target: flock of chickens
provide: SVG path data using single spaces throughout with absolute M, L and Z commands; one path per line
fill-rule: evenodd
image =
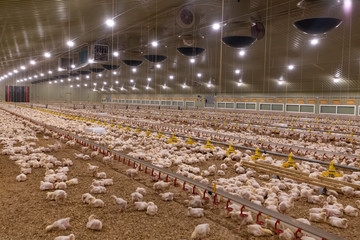
M 144 132 L 130 131 L 108 125 L 100 125 L 107 132 L 102 135 L 86 130 L 95 127 L 99 127 L 99 124 L 87 121 L 71 120 L 64 116 L 59 116 L 35 110 L 17 107 L 7 109 L 13 112 L 40 122 L 56 127 L 83 138 L 89 139 L 98 144 L 108 146 L 117 151 L 123 152 L 133 157 L 147 161 L 159 167 L 173 169 L 179 174 L 206 184 L 217 184 L 217 188 L 228 192 L 280 213 L 289 214 L 296 203 L 305 200 L 314 207 L 309 209 L 308 218 L 298 218 L 297 220 L 307 224 L 316 223 L 325 223 L 338 228 L 348 228 L 349 220 L 355 220 L 359 213 L 360 201 L 354 199 L 360 197 L 360 191 L 350 187 L 343 187 L 340 193 L 329 189 L 326 196 L 317 194 L 319 187 L 285 178 L 281 179 L 276 179 L 267 174 L 261 174 L 250 168 L 246 168 L 242 163 L 251 160 L 252 152 L 248 150 L 243 152 L 239 150 L 235 153 L 227 154 L 225 147 L 214 146 L 214 149 L 204 148 L 201 143 L 186 144 L 186 139 L 178 139 L 177 143 L 170 144 L 166 142 L 167 138 L 155 135 L 148 135 Z M 62 202 L 67 198 L 66 188 L 78 183 L 78 178 L 67 179 L 67 173 L 73 164 L 73 160 L 67 159 L 58 160 L 47 153 L 61 150 L 61 144 L 57 143 L 44 147 L 34 148 L 36 139 L 36 133 L 44 132 L 43 128 L 26 121 L 16 121 L 11 132 L 21 128 L 21 133 L 26 132 L 15 139 L 6 133 L 9 126 L 4 126 L 5 131 L 1 136 L 0 141 L 3 146 L 2 153 L 10 156 L 20 168 L 20 173 L 15 179 L 20 182 L 26 180 L 26 175 L 31 173 L 31 169 L 42 167 L 46 169 L 44 179 L 40 184 L 40 190 L 48 191 L 46 199 Z M 241 225 L 247 225 L 248 232 L 256 237 L 274 235 L 275 219 L 265 219 L 263 226 L 256 224 L 250 211 L 245 212 L 246 217 L 241 216 L 241 205 L 231 204 L 232 211 L 228 212 L 227 217 Z M 88 164 L 88 171 L 94 178 L 89 193 L 84 193 L 82 197 L 83 203 L 95 207 L 104 207 L 105 203 L 99 198 L 94 197 L 106 192 L 106 187 L 113 185 L 113 180 L 104 172 L 100 172 L 98 166 Z M 149 215 L 157 215 L 158 207 L 152 202 L 142 202 L 143 197 L 146 193 L 145 189 L 139 187 L 131 195 L 132 202 L 138 211 L 145 211 Z M 207 203 L 199 196 L 191 196 L 187 202 L 188 206 L 188 216 L 200 218 L 204 216 L 204 209 Z M 301 171 L 316 179 L 326 168 L 319 164 L 308 162 L 295 163 Z M 153 188 L 164 201 L 173 201 L 174 193 L 168 191 L 170 183 L 159 181 L 154 183 Z M 204 238 L 210 234 L 210 224 L 201 224 L 196 226 L 191 238 L 196 239 Z M 66 218 L 56 221 L 47 227 L 47 231 L 66 229 L 70 228 L 70 219 Z M 279 234 L 279 239 L 290 240 L 295 239 L 295 233 L 297 229 L 280 224 L 283 233 Z M 360 172 L 343 173 L 339 181 L 345 181 L 360 185 Z M 264 160 L 259 159 L 258 164 L 266 163 L 280 167 L 286 160 L 282 159 L 274 159 L 268 154 L 262 154 Z M 85 227 L 94 230 L 102 230 L 102 222 L 91 214 Z M 99 151 L 93 151 L 87 156 L 89 149 L 85 147 L 82 154 L 76 154 L 73 158 L 85 161 L 99 155 Z M 120 211 L 124 211 L 129 203 L 123 199 L 113 195 L 114 202 L 118 207 Z M 61 140 L 69 146 L 73 146 L 77 143 L 72 140 L 68 141 L 65 137 L 45 130 L 45 133 Z M 341 195 L 354 198 L 353 206 L 340 204 Z M 312 148 L 328 148 L 333 150 L 335 146 L 314 141 Z M 139 169 L 127 169 L 126 174 L 131 178 L 136 178 L 139 173 Z M 112 165 L 114 160 L 112 156 L 103 156 L 102 161 L 107 165 Z M 59 236 L 57 240 L 75 239 L 75 235 Z M 263 136 L 270 141 L 286 141 L 286 139 Z M 310 145 L 306 140 L 292 140 L 298 144 Z M 357 147 L 346 145 L 341 148 L 351 147 L 357 153 Z M 309 236 L 303 235 L 302 239 L 314 239 Z M 227 132 L 227 134 L 247 134 L 243 133 Z

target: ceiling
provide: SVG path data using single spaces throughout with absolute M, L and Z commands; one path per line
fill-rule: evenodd
M 54 84 L 100 90 L 103 88 L 105 92 L 124 93 L 154 94 L 165 93 L 178 94 L 201 93 L 218 94 L 310 92 L 311 93 L 352 92 L 360 90 L 360 27 L 360 12 L 346 8 L 346 4 L 352 3 L 352 9 L 359 9 L 360 4 L 359 0 L 304 0 L 299 4 L 300 0 L 190 0 L 186 1 L 174 0 L 50 0 L 14 0 L 12 1 L 0 1 L 0 77 L 7 83 L 18 85 Z M 102 68 L 102 63 L 79 63 L 79 50 L 94 43 L 109 45 L 110 52 L 119 51 L 119 57 L 112 56 L 106 64 L 119 66 L 115 75 L 109 70 L 101 71 L 102 77 L 97 73 L 75 77 L 58 77 L 73 72 L 89 70 L 89 68 Z M 333 17 L 342 19 L 340 26 L 321 36 L 310 36 L 293 27 L 293 21 L 312 17 Z M 245 56 L 239 56 L 239 49 L 229 47 L 221 42 L 221 36 L 242 35 L 251 36 L 250 27 L 259 20 L 265 27 L 265 36 L 244 50 Z M 190 57 L 183 56 L 175 49 L 187 45 L 205 48 L 205 52 L 195 58 L 196 63 L 190 63 Z M 160 54 L 168 57 L 157 69 L 155 64 L 144 59 L 143 54 Z M 76 68 L 58 72 L 59 58 L 72 58 Z M 181 11 L 184 7 L 192 11 L 194 19 L 187 27 L 180 22 Z M 135 72 L 121 61 L 126 59 L 144 61 Z M 115 27 L 106 27 L 105 20 L 112 17 L 115 23 Z M 211 24 L 223 21 L 223 29 L 214 30 Z M 309 41 L 315 37 L 319 38 L 319 44 L 312 46 Z M 66 44 L 71 39 L 76 45 L 70 48 Z M 44 52 L 51 52 L 51 58 L 44 58 Z M 159 43 L 155 49 L 150 43 L 155 40 Z M 287 69 L 290 64 L 295 65 L 293 70 Z M 336 74 L 339 80 L 336 84 L 333 79 Z M 30 60 L 36 61 L 35 65 L 29 64 Z M 279 85 L 279 79 L 283 79 L 283 84 Z M 240 70 L 239 74 L 234 73 L 236 69 Z M 237 84 L 241 78 L 242 85 Z

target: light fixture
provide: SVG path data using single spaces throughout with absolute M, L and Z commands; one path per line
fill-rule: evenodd
M 40 76 L 44 76 L 44 74 L 42 73 L 40 73 Z
M 124 89 L 124 87 L 121 87 L 120 90 L 123 91 Z
M 54 83 L 57 83 L 57 80 L 55 80 Z
M 132 88 L 132 90 L 135 90 L 135 84 Z
M 160 69 L 161 68 L 161 64 L 156 64 L 156 68 Z
M 147 85 L 146 88 L 147 91 L 149 89 L 149 85 Z
M 70 85 L 70 88 L 73 88 L 73 85 Z
M 281 85 L 285 82 L 284 81 L 280 79 L 278 82 L 279 85 Z
M 30 64 L 33 65 L 37 64 L 36 63 L 36 61 L 34 60 L 30 60 Z
M 245 54 L 245 50 L 240 50 L 239 53 L 240 56 L 244 56 Z
M 76 67 L 73 63 L 71 66 L 71 68 L 75 68 Z
M 48 52 L 45 52 L 44 55 L 46 58 L 50 58 L 51 56 L 52 55 Z
M 104 91 L 104 88 L 101 88 L 101 91 Z
M 27 69 L 26 68 L 26 67 L 22 65 L 20 68 L 23 70 Z
M 98 83 L 93 83 L 94 86 L 98 85 L 96 84 Z
M 333 77 L 333 82 L 336 83 L 340 82 L 340 78 L 336 76 Z
M 93 91 L 96 91 L 96 88 L 94 88 Z
M 288 68 L 289 70 L 293 70 L 294 69 L 294 65 L 289 65 Z
M 38 78 L 38 76 L 36 75 L 34 75 L 34 78 Z
M 209 88 L 213 85 L 210 83 L 211 82 L 207 83 L 207 87 Z
M 13 72 L 16 74 L 17 72 L 18 74 L 18 70 L 16 68 Z
M 93 59 L 89 59 L 88 61 L 90 64 L 95 62 L 94 61 Z
M 347 12 L 351 10 L 352 6 L 352 0 L 344 0 L 343 6 L 345 11 Z
M 130 79 L 130 83 L 133 83 L 135 81 L 132 79 Z
M 190 61 L 190 63 L 195 63 L 195 59 L 193 58 L 191 58 Z
M 8 75 L 12 76 L 14 74 L 11 72 L 9 72 Z
M 119 52 L 115 51 L 114 53 L 113 51 L 113 56 L 116 57 L 120 56 L 119 55 Z
M 163 90 L 164 89 L 168 88 L 167 87 L 166 84 L 162 85 Z
M 103 82 L 104 85 L 107 85 L 107 82 Z
M 47 72 L 50 74 L 52 74 L 52 71 L 50 70 Z
M 200 78 L 202 77 L 202 73 L 197 73 L 197 77 Z
M 236 69 L 235 72 L 235 74 L 240 74 L 240 69 Z
M 115 21 L 114 23 L 113 19 L 107 19 L 106 22 L 105 22 L 108 27 L 113 27 L 115 25 Z
M 242 79 L 239 79 L 239 82 L 237 82 L 237 85 L 240 86 L 243 84 Z
M 315 38 L 316 39 L 313 39 L 310 41 L 311 45 L 317 45 L 319 42 L 319 40 Z
M 102 74 L 100 73 L 99 72 L 98 77 L 102 77 Z
M 153 80 L 149 77 L 147 79 L 147 81 L 151 82 L 149 81 Z
M 214 23 L 213 22 L 212 27 L 214 30 L 219 30 L 220 28 L 220 23 Z
M 64 68 L 63 70 L 60 66 L 58 69 L 59 73 L 60 71 L 64 71 Z
M 80 77 L 76 77 L 76 80 L 80 80 Z
M 119 84 L 119 81 L 115 81 L 115 84 Z
M 114 91 L 114 90 L 111 86 L 110 91 Z
M 117 75 L 117 72 L 115 71 L 113 71 L 113 75 Z
M 182 88 L 186 88 L 187 86 L 185 82 L 182 86 Z
M 137 69 L 136 68 L 132 68 L 132 72 L 135 73 L 137 72 Z
M 173 74 L 172 76 L 171 74 L 169 77 L 170 80 L 173 80 L 174 78 Z
M 80 84 L 77 84 L 77 87 L 80 87 Z
M 73 41 L 69 40 L 68 42 L 67 40 L 67 44 L 69 47 L 73 47 L 75 45 Z
M 88 75 L 87 74 L 86 79 L 89 79 L 91 77 Z
M 151 44 L 153 47 L 157 47 L 158 46 L 158 42 L 156 41 L 152 41 Z
M 71 78 L 66 79 L 70 82 L 71 80 Z
M 61 79 L 60 82 L 63 83 L 63 79 Z

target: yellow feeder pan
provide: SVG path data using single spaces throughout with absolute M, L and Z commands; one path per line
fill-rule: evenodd
M 126 131 L 130 131 L 131 130 L 129 126 L 129 124 L 125 130 Z
M 97 120 L 97 124 L 101 124 L 101 123 L 100 119 L 98 122 Z
M 311 129 L 309 128 L 308 132 L 311 133 Z
M 191 138 L 191 136 L 189 136 L 188 141 L 187 140 L 186 144 L 195 144 L 195 143 Z
M 292 126 L 290 130 L 293 131 L 294 130 Z
M 254 160 L 260 159 L 265 160 L 265 158 L 264 157 L 260 155 L 259 148 L 257 148 L 255 152 L 255 155 L 251 156 L 250 159 L 256 161 Z
M 233 148 L 231 142 L 229 145 L 229 147 L 226 153 L 228 154 L 226 155 L 231 155 L 229 154 L 233 153 L 235 154 L 236 152 Z
M 164 137 L 159 129 L 158 135 L 155 137 L 159 138 L 163 138 Z
M 150 129 L 147 129 L 146 134 L 148 136 L 152 135 L 152 133 L 148 130 Z
M 141 131 L 137 126 L 135 132 L 140 133 L 141 133 Z
M 288 161 L 283 164 L 282 163 L 282 167 L 288 168 L 290 167 L 294 167 L 292 168 L 297 169 L 297 167 L 292 157 L 293 156 L 292 152 L 291 152 L 288 157 Z
M 329 165 L 329 171 L 324 171 L 326 172 L 321 173 L 321 176 L 326 177 L 333 177 L 331 178 L 338 177 L 342 177 L 342 174 L 341 174 L 337 172 L 336 171 L 335 167 L 334 166 L 334 160 L 332 160 Z
M 118 129 L 122 129 L 122 126 L 120 125 L 117 126 Z
M 205 148 L 214 149 L 214 148 L 211 144 L 209 139 L 208 138 L 206 145 L 202 147 Z
M 167 143 L 177 143 L 178 141 L 178 140 L 173 133 L 171 137 L 168 141 L 167 139 Z
M 112 122 L 110 126 L 113 127 L 114 127 L 114 124 Z
M 331 135 L 331 131 L 329 129 L 328 134 Z

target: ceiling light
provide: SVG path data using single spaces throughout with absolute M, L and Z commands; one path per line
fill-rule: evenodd
M 31 77 L 27 78 L 30 80 L 33 78 Z
M 59 73 L 60 71 L 64 71 L 65 70 L 59 67 L 58 69 Z
M 96 88 L 94 88 L 93 91 L 96 91 Z
M 294 69 L 294 65 L 289 65 L 288 68 L 289 70 L 293 70 Z
M 49 83 L 50 84 L 52 84 L 51 80 Z
M 50 70 L 47 72 L 50 74 L 52 74 L 52 71 Z
M 70 85 L 70 88 L 73 88 L 73 85 Z
M 114 53 L 113 51 L 113 56 L 118 57 L 119 56 L 119 52 L 115 51 Z
M 56 79 L 54 82 L 55 83 L 57 83 Z
M 236 84 L 239 86 L 241 86 L 243 84 L 242 81 L 243 80 L 238 80 L 240 81 Z
M 76 77 L 76 80 L 80 80 L 80 77 Z
M 133 83 L 135 81 L 132 79 L 130 79 L 130 82 Z
M 313 39 L 310 41 L 311 45 L 317 45 L 319 42 L 319 40 L 317 39 Z
M 152 41 L 151 44 L 153 47 L 157 47 L 158 46 L 158 42 L 156 41 Z
M 212 23 L 212 28 L 215 30 L 219 30 L 220 28 L 220 23 L 214 23 L 213 25 Z
M 75 68 L 76 67 L 73 63 L 71 66 L 71 68 Z
M 182 88 L 186 88 L 187 86 L 185 82 L 182 86 Z
M 98 77 L 102 77 L 102 74 L 100 73 L 99 72 Z
M 30 64 L 33 65 L 37 64 L 36 63 L 36 61 L 32 60 L 30 60 Z
M 202 77 L 202 73 L 197 73 L 197 77 L 199 78 Z
M 193 58 L 191 58 L 190 61 L 190 63 L 195 63 L 195 59 Z
M 118 73 L 115 71 L 113 71 L 113 75 L 116 75 Z
M 40 73 L 40 76 L 44 76 L 44 74 L 42 73 Z
M 165 83 L 162 87 L 164 89 L 168 88 L 167 87 Z
M 38 78 L 38 76 L 36 75 L 34 75 L 34 78 Z
M 103 82 L 104 85 L 107 85 L 107 82 Z
M 77 87 L 80 87 L 80 84 L 77 84 Z
M 18 70 L 16 69 L 12 72 L 17 73 L 18 73 Z
M 240 56 L 244 56 L 245 54 L 245 50 L 240 50 L 239 53 Z
M 44 55 L 46 58 L 50 58 L 51 56 L 52 55 L 48 52 L 45 52 Z
M 138 71 L 137 70 L 136 68 L 132 68 L 132 72 L 134 73 Z
M 86 79 L 89 79 L 91 77 L 88 75 L 87 74 Z
M 121 87 L 120 90 L 123 91 L 124 89 L 124 87 Z
M 240 74 L 240 70 L 238 69 L 236 69 L 235 72 L 235 74 Z
M 98 83 L 93 83 L 94 86 L 98 85 L 96 84 Z
M 279 80 L 278 83 L 280 85 L 281 85 L 285 82 L 283 80 Z
M 151 81 L 152 80 L 149 76 L 147 79 L 147 81 Z
M 333 76 L 333 81 L 334 83 L 338 83 L 340 80 L 340 78 L 335 76 L 334 78 Z
M 120 81 L 115 81 L 115 84 L 118 84 L 119 82 Z
M 172 76 L 171 74 L 169 77 L 170 80 L 173 80 L 174 78 L 173 74 Z
M 148 84 L 146 87 L 146 90 L 150 89 L 149 88 Z
M 352 6 L 352 0 L 344 0 L 344 7 L 345 11 L 347 11 L 351 10 Z
M 104 91 L 104 88 L 101 88 L 101 91 Z
M 132 90 L 135 90 L 135 86 L 134 87 L 133 85 Z
M 63 83 L 63 79 L 61 79 L 60 82 Z
M 11 72 L 9 72 L 8 75 L 12 76 L 14 74 Z
M 116 24 L 115 23 L 112 19 L 107 19 L 106 22 L 105 22 L 108 27 L 112 27 Z
M 26 67 L 22 65 L 20 68 L 23 70 L 27 69 L 26 68 Z
M 68 78 L 69 83 L 71 80 L 71 78 Z
M 67 44 L 69 47 L 73 47 L 75 45 L 73 41 L 69 40 L 68 42 L 67 40 Z
M 207 87 L 209 88 L 213 85 L 211 83 L 207 83 Z
M 161 64 L 156 64 L 156 68 L 160 69 L 161 68 Z
M 110 91 L 114 91 L 114 90 L 111 86 Z
M 88 61 L 90 64 L 95 62 L 94 61 L 93 59 L 89 59 Z

